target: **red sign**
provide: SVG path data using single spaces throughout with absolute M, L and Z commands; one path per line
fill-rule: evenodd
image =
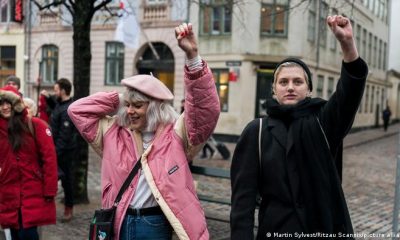
M 22 0 L 16 0 L 15 5 L 15 15 L 14 20 L 15 22 L 19 22 L 22 23 L 23 19 L 23 9 Z

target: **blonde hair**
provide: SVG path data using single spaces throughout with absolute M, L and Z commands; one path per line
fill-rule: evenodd
M 30 98 L 24 97 L 26 98 L 23 98 L 24 105 L 27 107 L 28 111 L 28 115 L 32 117 L 36 116 L 37 114 L 37 106 L 35 102 L 35 101 Z
M 146 115 L 147 122 L 144 131 L 155 131 L 160 124 L 163 125 L 169 124 L 175 122 L 179 116 L 169 102 L 152 98 L 132 88 L 128 88 L 123 94 L 122 99 L 128 100 L 131 102 L 149 102 Z M 130 123 L 130 120 L 127 113 L 127 107 L 122 105 L 119 109 L 117 114 L 118 118 L 118 125 L 125 127 L 129 127 Z

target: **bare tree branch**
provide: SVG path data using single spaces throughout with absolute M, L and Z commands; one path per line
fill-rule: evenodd
M 111 0 L 104 0 L 96 6 L 95 5 L 93 11 L 95 12 L 100 9 L 104 7 L 109 3 L 113 1 Z
M 36 0 L 31 0 L 39 9 L 40 10 L 48 9 L 51 10 L 51 7 L 56 6 L 62 5 L 63 4 L 65 0 L 54 0 L 53 2 L 43 5 Z

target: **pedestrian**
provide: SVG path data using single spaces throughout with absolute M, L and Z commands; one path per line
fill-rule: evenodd
M 311 98 L 312 82 L 310 70 L 304 62 L 296 58 L 287 58 L 277 65 L 274 74 L 273 89 L 274 99 L 269 99 L 266 104 L 268 116 L 261 121 L 256 119 L 249 123 L 242 133 L 235 150 L 231 167 L 232 202 L 231 215 L 231 239 L 254 239 L 254 216 L 257 194 L 261 196 L 258 219 L 257 239 L 278 239 L 283 236 L 294 236 L 301 233 L 308 234 L 321 233 L 330 235 L 332 239 L 338 238 L 340 233 L 345 239 L 352 238 L 353 229 L 341 184 L 342 162 L 342 142 L 351 127 L 362 97 L 368 72 L 367 64 L 359 57 L 354 39 L 350 19 L 336 15 L 327 17 L 327 23 L 340 44 L 343 55 L 341 74 L 336 91 L 327 101 L 319 98 Z
M 212 133 L 217 122 L 220 110 L 218 96 L 211 72 L 205 61 L 198 56 L 196 39 L 191 24 L 184 23 L 175 29 L 178 46 L 185 52 L 187 59 L 184 71 L 185 97 L 185 112 L 179 117 L 170 103 L 174 96 L 160 80 L 150 75 L 138 75 L 121 80 L 121 84 L 126 87 L 123 97 L 124 104 L 116 116 L 109 116 L 119 105 L 118 92 L 101 92 L 78 100 L 69 107 L 68 112 L 81 134 L 102 157 L 101 183 L 102 191 L 102 208 L 112 208 L 118 191 L 135 164 L 140 160 L 142 166 L 117 206 L 114 228 L 114 239 L 171 239 L 172 228 L 180 239 L 210 239 L 203 210 L 197 197 L 188 163 Z
M 11 228 L 11 235 L 13 240 L 35 240 L 39 239 L 37 227 L 43 225 L 56 224 L 56 209 L 54 199 L 57 193 L 57 166 L 55 149 L 51 135 L 51 132 L 47 125 L 39 119 L 34 117 L 28 117 L 28 112 L 16 88 L 9 86 L 0 89 L 0 207 L 0 224 L 3 229 Z
M 44 121 L 48 123 L 49 123 L 51 112 L 51 107 L 49 107 L 46 100 L 46 96 L 41 93 L 39 96 L 38 107 L 38 117 Z M 46 91 L 43 92 L 46 93 Z M 54 109 L 54 106 L 53 107 Z
M 53 137 L 56 148 L 58 163 L 59 174 L 64 192 L 64 213 L 61 222 L 70 222 L 73 216 L 74 196 L 74 166 L 75 160 L 79 154 L 77 143 L 78 132 L 67 113 L 68 108 L 73 101 L 71 96 L 72 84 L 67 78 L 62 78 L 57 80 L 54 86 L 54 95 L 52 96 L 46 91 L 42 91 L 42 95 L 46 96 L 46 101 L 49 106 L 55 106 L 51 113 L 50 120 L 50 125 L 53 133 Z
M 18 90 L 18 94 L 22 97 L 23 96 L 21 92 L 19 92 L 21 86 L 21 82 L 20 78 L 17 77 L 13 75 L 9 75 L 11 76 L 8 76 L 5 82 L 5 86 L 9 86 L 13 87 Z
M 29 98 L 25 98 L 27 97 L 23 98 L 23 102 L 27 108 L 28 113 L 28 117 L 36 117 L 37 113 L 37 106 L 33 99 Z
M 211 146 L 212 142 L 211 144 L 211 139 L 208 139 L 206 143 L 204 145 L 202 149 L 202 153 L 201 158 L 206 158 L 211 159 L 214 155 L 215 151 Z M 207 152 L 208 150 L 209 154 L 208 156 Z
M 390 120 L 391 115 L 391 111 L 389 106 L 388 104 L 384 111 L 383 109 L 382 116 L 382 117 L 384 124 L 384 129 L 385 133 L 387 131 Z

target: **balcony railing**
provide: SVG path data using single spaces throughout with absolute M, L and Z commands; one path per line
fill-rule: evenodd
M 169 4 L 155 4 L 153 5 L 145 5 L 143 9 L 143 22 L 161 22 L 169 20 L 170 12 L 170 8 Z

